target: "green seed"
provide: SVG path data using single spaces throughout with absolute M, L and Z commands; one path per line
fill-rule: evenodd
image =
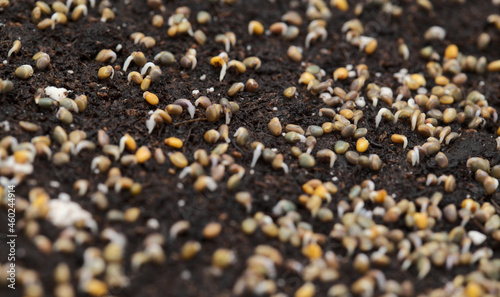
M 345 141 L 340 140 L 336 142 L 334 146 L 334 151 L 338 154 L 343 154 L 347 151 L 349 147 L 349 143 L 345 142 Z

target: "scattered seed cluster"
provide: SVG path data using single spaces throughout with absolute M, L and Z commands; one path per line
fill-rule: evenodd
M 58 258 L 48 286 L 29 262 L 18 261 L 18 281 L 24 296 L 119 296 L 135 283 L 134 275 L 175 264 L 175 276 L 187 280 L 196 272 L 211 283 L 225 279 L 222 296 L 266 295 L 275 297 L 350 296 L 500 296 L 500 209 L 498 195 L 500 132 L 495 94 L 481 92 L 480 86 L 497 83 L 500 61 L 470 54 L 497 47 L 500 36 L 500 14 L 490 14 L 482 22 L 489 31 L 478 32 L 476 43 L 463 49 L 447 40 L 455 34 L 432 24 L 418 35 L 424 47 L 411 53 L 413 41 L 402 30 L 392 43 L 382 42 L 362 20 L 366 10 L 400 20 L 418 11 L 436 18 L 432 1 L 424 0 L 401 7 L 388 0 L 361 1 L 355 4 L 346 0 L 270 1 L 265 5 L 286 5 L 286 12 L 276 19 L 254 18 L 231 31 L 217 27 L 217 21 L 226 17 L 218 9 L 238 9 L 238 0 L 211 1 L 212 11 L 197 10 L 196 4 L 174 8 L 163 0 L 147 0 L 150 17 L 147 27 L 161 29 L 163 35 L 133 31 L 117 46 L 101 43 L 84 62 L 98 88 L 94 94 L 76 83 L 59 83 L 58 77 L 67 75 L 54 60 L 62 51 L 46 48 L 41 37 L 38 49 L 24 48 L 22 35 L 3 42 L 1 54 L 0 107 L 27 100 L 48 122 L 18 120 L 2 113 L 0 128 L 0 189 L 2 215 L 7 207 L 7 186 L 16 184 L 21 194 L 16 200 L 17 232 L 46 257 L 58 254 L 80 258 L 77 267 Z M 40 37 L 52 30 L 77 30 L 92 23 L 125 28 L 112 1 L 37 1 L 23 17 Z M 122 113 L 136 121 L 137 130 L 99 125 L 83 131 L 86 118 L 100 117 L 106 111 L 96 108 L 116 83 L 141 95 L 131 99 Z M 369 68 L 381 57 L 380 48 L 391 48 L 401 59 L 421 66 L 381 73 Z M 201 198 L 219 196 L 218 204 L 232 205 L 241 216 L 229 220 L 227 211 L 218 212 L 211 201 L 200 210 L 205 219 L 177 215 L 190 202 L 195 209 Z M 358 54 L 321 65 L 315 61 L 339 48 L 320 49 L 334 37 Z M 268 39 L 284 48 L 281 56 L 256 55 L 246 41 Z M 49 169 L 69 176 L 79 176 L 70 187 L 51 180 L 50 189 L 35 182 Z M 479 136 L 485 141 L 475 145 L 493 147 L 493 153 L 482 155 L 478 149 L 456 155 L 461 142 Z M 188 91 L 184 97 L 174 97 L 165 86 L 165 77 Z M 166 207 L 177 220 L 151 216 L 154 207 Z M 308 111 L 289 107 L 290 117 L 275 106 L 291 106 L 308 101 Z M 0 12 L 16 8 L 16 1 L 0 0 Z M 268 73 L 287 83 L 270 85 L 261 78 Z M 35 77 L 51 74 L 51 84 L 37 85 Z M 282 73 L 272 65 L 292 64 L 293 73 Z M 404 175 L 391 178 L 397 185 L 386 183 L 385 170 Z M 419 283 L 438 277 L 442 283 L 422 288 Z M 58 236 L 44 234 L 47 222 L 56 227 Z M 161 180 L 150 181 L 157 167 L 165 169 Z M 4 287 L 6 267 L 0 258 L 0 284 Z M 169 192 L 163 205 L 153 202 L 162 193 Z M 82 159 L 86 176 L 76 172 Z M 180 40 L 189 47 L 168 47 Z M 192 197 L 171 197 L 183 190 Z M 447 3 L 451 7 L 464 5 L 464 0 Z M 205 90 L 201 86 L 206 80 L 215 83 Z M 17 91 L 28 83 L 31 93 Z M 285 275 L 297 276 L 291 285 Z M 219 50 L 206 52 L 210 43 Z M 137 237 L 125 229 L 134 226 Z M 474 186 L 475 196 L 466 190 Z M 4 70 L 15 65 L 11 74 Z M 468 80 L 482 81 L 473 86 Z

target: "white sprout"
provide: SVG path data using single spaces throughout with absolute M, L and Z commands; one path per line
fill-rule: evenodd
M 133 59 L 134 58 L 133 55 L 130 55 L 125 61 L 123 67 L 123 71 L 126 71 L 128 68 L 130 64 L 130 63 Z
M 253 168 L 258 160 L 261 154 L 263 149 L 264 149 L 264 145 L 260 143 L 258 143 L 253 153 L 253 158 L 251 164 L 251 168 Z
M 385 115 L 391 112 L 386 108 L 381 108 L 378 113 L 375 119 L 376 119 L 376 127 L 377 129 L 381 121 L 383 115 Z
M 187 99 L 181 98 L 183 99 L 178 99 L 173 103 L 176 104 L 177 104 L 183 107 L 184 110 L 187 110 L 190 115 L 191 119 L 194 118 L 195 111 L 196 109 L 194 105 Z
M 481 245 L 487 238 L 488 237 L 484 234 L 478 231 L 473 230 L 468 232 L 468 235 L 471 240 L 474 244 L 475 245 Z
M 169 231 L 169 239 L 172 240 L 176 239 L 178 234 L 180 234 L 189 230 L 190 226 L 190 222 L 186 220 L 182 220 L 175 223 L 171 227 Z
M 153 62 L 149 62 L 147 63 L 142 67 L 140 75 L 141 74 L 143 76 L 148 72 L 149 68 L 155 67 L 156 66 Z
M 179 179 L 181 179 L 185 177 L 189 174 L 191 174 L 192 170 L 190 166 L 185 167 L 182 171 L 181 171 L 179 175 Z

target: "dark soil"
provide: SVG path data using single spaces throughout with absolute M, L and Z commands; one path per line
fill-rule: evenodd
M 122 65 L 132 51 L 143 51 L 150 61 L 161 50 L 172 51 L 178 61 L 190 47 L 197 48 L 198 66 L 193 70 L 182 70 L 178 62 L 169 67 L 162 66 L 163 76 L 148 89 L 159 96 L 161 109 L 178 98 L 193 98 L 191 91 L 198 90 L 215 102 L 225 96 L 231 84 L 253 78 L 260 84 L 258 93 L 242 92 L 232 99 L 240 105 L 240 111 L 234 115 L 229 126 L 231 136 L 241 125 L 250 131 L 250 141 L 258 141 L 283 153 L 292 172 L 273 171 L 270 165 L 260 160 L 250 175 L 252 151 L 249 145 L 240 148 L 230 143 L 228 153 L 241 152 L 243 156 L 235 161 L 248 169 L 239 190 L 250 191 L 254 199 L 252 214 L 259 211 L 270 214 L 273 206 L 283 197 L 297 203 L 303 183 L 314 177 L 327 182 L 335 176 L 339 192 L 329 207 L 335 211 L 338 201 L 346 200 L 350 188 L 366 179 L 373 179 L 377 189 L 384 188 L 398 200 L 429 196 L 436 191 L 444 192 L 443 185 L 425 186 L 427 173 L 454 175 L 457 181 L 456 191 L 445 195 L 440 205 L 459 204 L 468 195 L 477 201 L 500 201 L 498 194 L 487 196 L 465 165 L 468 157 L 483 156 L 496 166 L 500 160 L 495 141 L 496 124 L 489 123 L 481 130 L 467 130 L 466 124 L 452 124 L 452 130 L 462 133 L 457 141 L 440 149 L 449 157 L 449 167 L 441 170 L 429 156 L 414 168 L 406 160 L 408 149 L 424 142 L 425 138 L 411 131 L 409 122 L 404 120 L 395 125 L 384 122 L 376 130 L 374 118 L 380 107 L 388 107 L 383 101 L 375 108 L 368 101 L 358 127 L 367 127 L 370 144 L 367 154 L 378 154 L 384 165 L 379 172 L 350 165 L 341 155 L 332 170 L 321 160 L 312 171 L 300 168 L 283 137 L 273 137 L 266 127 L 271 118 L 278 117 L 282 124 L 320 125 L 327 120 L 316 115 L 324 104 L 297 82 L 305 67 L 288 59 L 286 53 L 290 45 L 304 46 L 307 22 L 300 26 L 300 36 L 290 43 L 275 36 L 248 36 L 247 25 L 250 20 L 259 20 L 267 28 L 291 8 L 289 1 L 241 1 L 233 6 L 191 0 L 166 2 L 165 21 L 177 7 L 184 5 L 191 7 L 191 21 L 196 29 L 202 29 L 208 37 L 207 43 L 200 47 L 190 36 L 168 37 L 166 24 L 161 30 L 151 25 L 151 9 L 142 1 L 115 1 L 116 19 L 109 23 L 100 23 L 97 8 L 89 10 L 89 16 L 67 26 L 57 25 L 55 30 L 40 31 L 29 20 L 35 1 L 14 1 L 10 7 L 0 12 L 0 57 L 4 61 L 14 39 L 22 40 L 22 50 L 0 65 L 0 78 L 12 80 L 15 90 L 0 98 L 0 122 L 9 120 L 11 131 L 0 131 L 0 139 L 10 134 L 22 142 L 39 135 L 50 135 L 59 122 L 55 117 L 56 109 L 42 110 L 33 101 L 35 90 L 49 86 L 64 87 L 76 94 L 87 94 L 89 107 L 84 113 L 75 114 L 72 126 L 63 126 L 67 132 L 78 129 L 85 131 L 88 139 L 97 142 L 97 131 L 104 128 L 115 145 L 126 132 L 132 135 L 139 146 L 146 145 L 152 149 L 160 147 L 165 153 L 175 151 L 163 144 L 163 139 L 174 135 L 184 141 L 183 153 L 192 161 L 194 150 L 201 148 L 211 151 L 215 146 L 203 142 L 204 131 L 218 128 L 223 122 L 211 123 L 205 121 L 187 122 L 190 117 L 186 114 L 148 135 L 145 122 L 154 108 L 144 100 L 140 88 L 127 83 L 128 72 L 117 71 L 113 80 L 99 81 L 96 73 L 102 65 L 94 60 L 100 50 L 123 46 L 114 65 Z M 241 233 L 240 222 L 249 215 L 226 189 L 228 172 L 216 192 L 199 193 L 194 190 L 190 178 L 180 179 L 170 163 L 159 165 L 152 159 L 144 164 L 122 169 L 122 174 L 142 184 L 143 192 L 132 198 L 127 192 L 107 194 L 110 209 L 124 210 L 133 206 L 141 208 L 141 217 L 136 223 L 112 222 L 106 220 L 106 214 L 91 203 L 90 197 L 108 175 L 90 173 L 90 162 L 101 150 L 95 152 L 72 157 L 70 163 L 59 169 L 44 157 L 35 159 L 35 172 L 16 188 L 18 198 L 27 198 L 32 187 L 44 187 L 54 199 L 61 192 L 69 193 L 81 206 L 92 213 L 100 228 L 110 227 L 127 236 L 125 270 L 131 281 L 129 287 L 110 293 L 115 296 L 229 296 L 235 281 L 246 267 L 245 262 L 258 244 L 268 244 L 280 250 L 284 258 L 308 263 L 299 249 L 267 237 L 260 231 L 249 237 Z M 487 15 L 499 12 L 489 1 L 467 1 L 464 5 L 442 0 L 433 2 L 435 12 L 433 16 L 418 8 L 415 1 L 399 1 L 404 10 L 402 18 L 392 18 L 372 5 L 366 5 L 360 20 L 372 29 L 365 34 L 378 38 L 378 49 L 370 57 L 345 41 L 340 29 L 345 21 L 354 18 L 353 7 L 346 13 L 335 10 L 327 28 L 329 35 L 325 42 L 315 42 L 304 54 L 303 61 L 319 65 L 330 78 L 334 69 L 347 64 L 366 64 L 369 68 L 372 82 L 395 89 L 399 85 L 393 74 L 406 67 L 411 73 L 424 72 L 426 61 L 418 57 L 419 50 L 427 44 L 423 39 L 423 32 L 432 25 L 442 26 L 448 33 L 445 40 L 429 42 L 441 55 L 448 44 L 455 43 L 464 55 L 484 56 L 490 61 L 499 59 L 500 33 L 486 21 Z M 47 296 L 53 296 L 53 268 L 64 261 L 73 269 L 73 285 L 77 287 L 76 271 L 83 264 L 83 251 L 89 246 L 78 246 L 74 254 L 41 254 L 20 229 L 16 265 L 38 271 Z M 144 238 L 155 231 L 145 226 L 150 217 L 160 221 L 159 231 L 167 237 L 170 226 L 178 220 L 189 219 L 192 227 L 186 235 L 165 244 L 166 265 L 145 264 L 137 274 L 131 271 L 129 258 L 132 253 L 141 250 Z M 461 266 L 450 271 L 433 267 L 426 279 L 418 280 L 415 266 L 403 272 L 395 256 L 390 266 L 382 269 L 388 279 L 409 280 L 414 284 L 416 293 L 424 293 L 443 286 L 457 275 L 473 271 L 477 266 Z M 222 51 L 224 46 L 214 41 L 215 34 L 234 31 L 238 42 L 228 53 L 230 58 L 241 60 L 251 55 L 262 59 L 262 67 L 257 71 L 249 70 L 240 75 L 230 70 L 222 82 L 218 82 L 219 70 L 210 65 L 209 59 Z M 483 76 L 467 72 L 469 78 L 462 90 L 467 93 L 475 88 L 485 95 L 491 106 L 500 107 L 500 86 L 498 74 L 487 73 Z M 236 251 L 238 261 L 217 278 L 207 274 L 213 252 L 221 246 Z M 16 78 L 13 71 L 22 64 L 35 65 L 31 57 L 38 51 L 47 52 L 51 58 L 51 69 L 37 71 L 27 82 Z M 303 282 L 300 276 L 280 267 L 277 278 L 285 281 L 279 290 L 291 296 Z M 193 261 L 181 261 L 178 254 L 182 244 L 189 240 L 199 240 L 204 248 Z M 312 223 L 316 232 L 328 234 L 339 218 L 327 224 L 311 218 L 307 209 L 298 207 L 303 220 Z M 339 283 L 350 284 L 362 276 L 352 268 L 350 259 L 343 259 Z M 209 221 L 220 221 L 224 232 L 214 240 L 202 240 L 202 229 Z M 154 37 L 158 43 L 151 50 L 133 43 L 128 36 L 138 31 Z M 331 147 L 341 137 L 337 132 L 320 137 L 314 152 Z M 89 179 L 91 188 L 86 196 L 78 198 L 72 186 L 77 179 Z M 45 220 L 39 220 L 40 233 L 55 241 L 60 231 Z M 488 32 L 493 40 L 486 50 L 478 51 L 475 38 L 482 32 Z M 397 53 L 397 38 L 404 38 L 412 56 L 405 62 Z M 209 11 L 213 17 L 212 24 L 200 25 L 194 21 L 199 10 Z M 340 242 L 329 238 L 324 248 L 342 256 L 346 253 Z M 42 127 L 37 133 L 29 134 L 20 129 L 19 121 L 30 121 Z M 407 135 L 409 142 L 407 149 L 392 143 L 389 137 L 394 133 Z M 288 86 L 296 86 L 299 94 L 295 99 L 287 99 L 281 94 Z M 22 290 L 10 291 L 1 285 L 0 296 L 22 296 Z M 436 225 L 432 231 L 448 231 L 455 226 L 444 221 Z M 6 233 L 7 211 L 0 212 L 0 233 Z M 324 296 L 331 285 L 317 282 L 318 296 Z M 493 248 L 496 258 L 500 257 L 499 244 L 490 239 L 485 243 Z M 298 0 L 297 9 L 305 19 L 305 4 Z M 347 90 L 352 79 L 333 84 Z M 97 237 L 92 244 L 101 248 L 107 243 Z M 466 227 L 468 231 L 481 228 L 472 221 Z M 181 279 L 181 272 L 191 272 L 190 280 Z M 204 118 L 204 111 L 198 107 L 195 118 Z M 393 226 L 408 231 L 401 220 Z M 59 181 L 60 188 L 51 188 L 50 181 Z M 426 75 L 429 91 L 435 83 Z M 3 245 L 0 262 L 6 261 Z M 138 71 L 138 66 L 132 65 L 129 71 Z M 207 94 L 209 87 L 214 87 L 215 93 Z M 177 206 L 180 200 L 186 201 L 184 207 Z M 348 140 L 352 149 L 356 142 Z M 52 144 L 54 153 L 59 147 Z

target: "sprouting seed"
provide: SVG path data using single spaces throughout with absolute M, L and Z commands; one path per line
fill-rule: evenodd
M 393 134 L 391 137 L 392 142 L 397 143 L 403 143 L 403 149 L 405 149 L 408 143 L 407 137 L 403 135 L 397 134 Z
M 113 51 L 109 49 L 102 49 L 98 54 L 95 59 L 98 62 L 103 63 L 107 62 L 114 63 L 117 57 L 116 53 Z M 125 68 L 124 70 L 126 70 Z
M 10 49 L 8 53 L 8 57 L 9 57 L 13 54 L 11 53 L 15 53 L 17 54 L 21 48 L 21 41 L 17 40 L 16 39 L 13 43 L 13 45 L 11 49 Z
M 260 22 L 253 20 L 254 21 L 250 21 L 248 27 L 248 33 L 251 35 L 255 34 L 256 35 L 262 35 L 264 32 L 264 26 Z
M 227 53 L 226 55 L 224 52 L 212 58 L 211 57 L 210 63 L 214 66 L 220 68 L 221 68 L 220 76 L 219 80 L 222 81 L 226 73 L 227 66 L 226 62 L 224 58 L 227 57 Z
M 87 16 L 88 12 L 88 9 L 86 5 L 84 4 L 78 4 L 73 10 L 71 17 L 73 21 L 77 21 L 79 19 L 83 16 Z
M 130 64 L 130 62 L 134 61 L 135 64 L 141 67 L 145 65 L 147 62 L 147 60 L 145 56 L 142 52 L 132 52 L 130 56 L 126 59 L 123 66 L 123 70 L 126 71 L 128 68 Z M 115 55 L 115 60 L 116 58 L 116 53 Z M 114 60 L 110 61 L 113 62 L 114 62 Z
M 245 146 L 248 141 L 249 136 L 247 128 L 241 127 L 239 128 L 238 128 L 233 136 L 236 137 L 236 144 L 240 146 Z
M 114 75 L 114 69 L 112 66 L 108 65 L 109 66 L 104 66 L 99 69 L 98 74 L 98 78 L 102 80 L 105 79 L 109 78 L 113 79 Z
M 138 85 L 140 85 L 142 83 L 143 79 L 139 72 L 134 71 L 128 74 L 127 81 L 129 82 L 133 81 L 132 82 Z
M 188 111 L 188 114 L 189 112 L 191 118 L 194 118 L 195 110 L 196 110 L 195 106 L 191 103 L 191 101 L 187 99 L 181 98 L 182 99 L 178 99 L 173 103 L 182 106 L 183 109 Z
M 261 66 L 261 60 L 257 57 L 253 56 L 251 57 L 245 58 L 243 61 L 243 65 L 244 63 L 246 67 L 251 69 L 258 70 Z
M 240 73 L 240 74 L 245 72 L 246 70 L 246 66 L 242 62 L 235 60 L 231 60 L 227 65 L 227 69 L 233 68 L 233 67 L 238 71 L 236 72 Z
M 239 92 L 244 90 L 244 84 L 240 82 L 233 84 L 228 91 L 228 95 L 232 97 L 236 95 Z

